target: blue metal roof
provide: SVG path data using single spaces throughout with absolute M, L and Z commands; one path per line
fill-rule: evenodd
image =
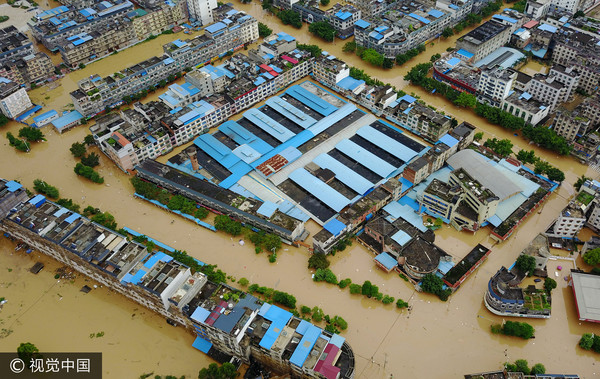
M 195 145 L 226 168 L 231 170 L 234 165 L 240 161 L 240 158 L 233 154 L 230 148 L 225 145 L 211 134 L 206 133 L 198 137 L 193 141 Z
M 378 255 L 374 258 L 377 262 L 381 263 L 388 271 L 393 269 L 398 264 L 396 260 L 386 252 L 383 252 Z
M 518 21 L 516 19 L 509 17 L 505 15 L 504 15 L 496 14 L 498 15 L 494 15 L 493 18 L 499 20 L 506 21 L 510 23 L 514 24 Z
M 356 192 L 361 195 L 363 195 L 373 187 L 372 183 L 360 175 L 328 154 L 321 154 L 312 161 L 324 169 L 329 169 L 335 173 L 336 178 Z
M 277 32 L 278 40 L 283 40 L 288 42 L 292 42 L 296 40 L 294 37 L 284 32 L 279 32 L 278 34 Z
M 251 145 L 243 144 L 233 149 L 232 153 L 238 157 L 243 161 L 248 164 L 259 158 L 262 154 L 261 154 L 250 146 Z
M 5 184 L 7 188 L 8 191 L 12 193 L 23 187 L 20 183 L 10 180 L 12 181 L 9 181 Z
M 345 342 L 345 338 L 340 336 L 337 334 L 333 334 L 329 342 L 331 344 L 341 349 L 344 342 Z
M 547 31 L 551 33 L 556 33 L 557 29 L 557 28 L 553 26 L 548 24 L 542 23 L 542 24 L 538 26 L 538 29 L 545 31 Z
M 268 116 L 253 107 L 244 113 L 244 117 L 279 141 L 284 142 L 292 138 L 295 134 Z
M 408 242 L 411 240 L 411 236 L 407 234 L 407 233 L 401 230 L 400 230 L 390 237 L 396 242 L 402 246 L 403 246 Z
M 444 12 L 441 11 L 436 9 L 432 9 L 428 12 L 428 16 L 429 15 L 435 18 L 437 18 L 436 19 L 441 17 L 444 16 Z
M 81 217 L 79 214 L 75 213 L 73 213 L 73 214 L 66 218 L 65 221 L 66 222 L 69 224 L 70 224 L 75 221 Z
M 364 20 L 360 19 L 355 23 L 355 27 L 356 26 L 360 28 L 364 29 L 368 28 L 371 24 Z
M 530 100 L 532 97 L 532 95 L 527 92 L 523 92 L 519 98 L 520 99 Z
M 261 154 L 264 154 L 272 150 L 272 147 L 261 139 L 256 136 L 248 131 L 240 125 L 233 121 L 234 120 L 230 120 L 223 123 L 219 128 L 219 130 L 235 141 L 239 145 L 247 144 L 257 151 Z
M 353 159 L 378 175 L 385 178 L 393 172 L 394 172 L 396 168 L 387 162 L 350 140 L 342 140 L 336 145 L 336 149 Z
M 58 115 L 57 111 L 55 110 L 51 110 L 49 111 L 44 113 L 37 116 L 33 118 L 34 123 L 38 123 L 47 119 L 48 118 L 53 117 Z
M 350 200 L 322 181 L 311 174 L 305 168 L 300 168 L 290 173 L 289 178 L 335 211 L 338 212 L 350 203 Z
M 304 129 L 308 128 L 317 122 L 316 120 L 305 113 L 291 104 L 278 97 L 271 97 L 264 103 L 294 122 Z
M 461 61 L 458 57 L 454 57 L 450 59 L 445 63 L 453 67 L 460 63 Z
M 398 100 L 403 101 L 410 103 L 410 104 L 414 103 L 417 99 L 415 97 L 405 94 Z
M 457 51 L 457 54 L 461 55 L 468 59 L 472 58 L 474 55 L 474 54 L 464 49 L 461 49 Z
M 297 346 L 295 350 L 290 359 L 290 363 L 291 363 L 299 367 L 302 367 L 319 336 L 321 335 L 322 329 L 303 320 L 301 321 L 307 324 L 307 329 L 303 337 Z
M 204 323 L 206 319 L 207 319 L 211 312 L 199 306 L 198 306 L 193 313 L 190 318 L 194 321 L 198 322 L 199 323 Z
M 266 82 L 267 81 L 264 77 L 260 76 L 252 83 L 256 86 L 258 86 Z
M 355 105 L 351 103 L 347 103 L 340 108 L 331 115 L 320 120 L 309 128 L 308 130 L 312 136 L 311 138 L 319 134 L 337 122 L 341 120 L 349 115 L 357 109 Z M 301 142 L 303 143 L 307 141 Z M 296 146 L 300 146 L 300 144 Z
M 358 87 L 366 83 L 365 82 L 364 80 L 359 80 L 355 79 L 350 76 L 349 76 L 345 78 L 336 83 L 338 86 L 344 89 L 352 91 Z
M 445 144 L 450 147 L 454 147 L 459 141 L 455 138 L 448 134 L 446 134 L 439 139 L 440 142 Z
M 502 220 L 496 215 L 494 215 L 490 217 L 486 220 L 496 227 L 500 225 L 502 222 Z
M 357 134 L 362 137 L 373 143 L 384 150 L 405 162 L 408 162 L 417 155 L 417 153 L 396 140 L 370 126 L 364 126 L 357 131 Z
M 212 346 L 211 342 L 206 340 L 203 338 L 198 336 L 193 343 L 192 346 L 193 347 L 197 349 L 206 354 L 207 354 Z
M 77 111 L 72 111 L 67 113 L 55 120 L 51 122 L 53 126 L 59 130 L 59 131 L 73 123 L 78 121 L 84 117 Z
M 397 202 L 393 202 L 382 208 L 391 215 L 394 219 L 401 218 L 417 228 L 418 229 L 424 233 L 427 229 L 423 224 L 422 217 L 415 213 L 414 209 L 407 205 L 403 205 Z
M 389 27 L 384 25 L 380 26 L 377 27 L 373 30 L 379 33 L 383 32 L 389 29 Z
M 325 116 L 327 116 L 337 110 L 337 107 L 327 102 L 321 98 L 300 86 L 298 85 L 294 85 L 288 89 L 285 93 L 293 97 L 297 100 L 301 102 L 315 111 Z
M 424 24 L 429 24 L 430 22 L 431 21 L 427 19 L 414 13 L 410 13 L 407 15 L 423 23 Z
M 272 202 L 266 201 L 258 208 L 257 213 L 266 217 L 269 218 L 274 214 L 278 207 L 277 204 L 276 204 Z
M 214 33 L 226 28 L 227 27 L 225 23 L 221 22 L 217 22 L 206 27 L 205 30 L 209 32 L 210 33 Z
M 344 21 L 351 17 L 352 15 L 352 13 L 348 12 L 337 11 L 339 12 L 335 13 L 335 16 L 343 21 Z
M 180 48 L 186 45 L 187 43 L 180 40 L 181 39 L 175 39 L 177 40 L 173 40 L 172 43 L 179 48 Z
M 37 209 L 38 208 L 46 201 L 46 198 L 42 195 L 38 194 L 29 200 L 28 203 L 35 205 Z
M 289 312 L 285 310 L 274 305 L 270 305 L 269 307 L 262 306 L 259 312 L 259 316 L 263 312 L 262 316 L 266 319 L 272 322 L 269 328 L 258 345 L 264 348 L 270 350 L 273 344 L 289 320 L 293 315 Z
M 339 235 L 346 227 L 346 225 L 340 221 L 334 218 L 327 223 L 322 227 L 331 233 L 335 236 Z

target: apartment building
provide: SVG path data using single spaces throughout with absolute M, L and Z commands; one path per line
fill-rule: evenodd
M 0 67 L 11 61 L 30 55 L 34 53 L 34 48 L 32 42 L 28 39 L 26 35 L 18 31 L 18 29 L 14 26 L 11 25 L 0 30 Z
M 317 58 L 314 63 L 312 72 L 315 80 L 332 86 L 339 82 L 350 75 L 350 70 L 346 63 L 332 55 L 322 56 Z
M 509 42 L 511 33 L 511 27 L 495 20 L 490 20 L 476 28 L 459 39 L 456 44 L 457 49 L 463 49 L 473 54 L 472 59 L 475 63 L 491 53 L 495 50 L 505 45 Z
M 228 52 L 242 48 L 246 44 L 258 39 L 258 25 L 257 20 L 243 12 L 239 12 L 229 7 L 224 6 L 219 9 L 219 17 L 223 17 L 223 22 L 218 22 L 207 27 L 204 34 L 191 40 L 183 41 L 177 39 L 162 46 L 166 54 L 161 57 L 153 57 L 121 71 L 103 78 L 95 76 L 81 80 L 78 84 L 79 89 L 71 93 L 75 108 L 83 115 L 89 117 L 109 107 L 120 103 L 125 96 L 129 96 L 155 85 L 173 75 L 181 72 L 186 68 L 209 62 L 223 56 Z
M 562 101 L 565 102 L 570 101 L 574 92 L 579 86 L 579 81 L 581 76 L 579 72 L 575 67 L 568 67 L 564 65 L 560 64 L 554 64 L 550 69 L 548 76 L 553 77 L 565 86 L 565 93 Z
M 37 84 L 45 81 L 49 78 L 54 75 L 54 65 L 46 53 L 40 52 L 36 52 L 36 53 L 24 56 L 15 60 L 11 60 L 0 67 L 0 76 L 15 82 L 29 87 L 33 84 Z
M 137 9 L 127 14 L 131 20 L 135 34 L 138 40 L 143 41 L 151 35 L 156 35 L 177 25 L 184 23 L 187 18 L 186 13 L 186 2 L 181 0 L 177 1 L 167 0 L 155 7 L 147 10 L 141 9 Z
M 187 4 L 188 13 L 190 20 L 196 21 L 203 25 L 207 25 L 213 23 L 215 19 L 215 10 L 218 6 L 217 1 L 215 0 L 186 0 Z
M 352 0 L 348 2 L 361 11 L 362 18 L 369 19 L 378 16 L 386 10 L 390 4 L 384 1 L 374 0 Z M 285 0 L 288 1 L 292 1 L 296 2 L 298 0 Z
M 557 134 L 562 136 L 570 142 L 574 141 L 580 137 L 584 136 L 590 130 L 592 125 L 593 125 L 589 119 L 583 115 L 579 108 L 577 108 L 571 111 L 563 107 L 557 109 L 554 121 L 554 130 Z
M 532 95 L 533 98 L 543 102 L 548 105 L 550 113 L 562 103 L 568 100 L 567 86 L 560 82 L 557 77 L 538 73 L 534 75 L 525 87 L 526 92 Z
M 81 9 L 71 7 L 62 6 L 46 11 L 41 12 L 36 15 L 36 22 L 30 22 L 30 27 L 34 38 L 52 52 L 58 51 L 59 46 L 69 43 L 67 38 L 84 33 L 89 34 L 116 20 L 121 20 L 130 12 L 134 9 L 134 5 L 127 0 L 113 0 L 113 2 L 109 1 L 104 1 L 96 3 L 90 7 Z
M 456 22 L 462 20 L 467 17 L 467 15 L 471 13 L 473 9 L 474 1 L 472 0 L 436 0 L 435 7 L 445 12 L 450 14 L 452 19 Z
M 576 236 L 579 231 L 583 228 L 587 220 L 584 212 L 577 202 L 570 202 L 565 209 L 563 209 L 554 224 L 547 230 L 545 234 L 550 237 L 567 238 L 572 238 Z
M 22 113 L 29 109 L 32 105 L 26 90 L 17 83 L 2 77 L 0 77 L 0 110 L 6 117 L 14 119 Z
M 131 22 L 128 17 L 122 17 L 96 26 L 90 33 L 84 32 L 66 38 L 66 43 L 58 45 L 58 49 L 63 59 L 64 63 L 74 68 L 92 62 L 119 50 L 123 49 L 136 43 L 138 39 L 134 32 Z
M 501 106 L 503 110 L 521 118 L 525 120 L 525 122 L 532 125 L 536 125 L 548 116 L 550 109 L 548 105 L 536 99 L 530 93 L 514 89 L 509 96 L 502 101 Z
M 583 117 L 585 117 L 589 119 L 592 126 L 597 126 L 600 122 L 600 96 L 596 95 L 591 97 L 586 98 L 580 106 Z
M 358 45 L 367 48 L 371 48 L 391 59 L 436 37 L 447 27 L 453 25 L 455 21 L 451 15 L 425 3 L 402 1 L 396 3 L 382 15 L 369 21 L 359 20 L 355 27 L 355 40 Z
M 526 15 L 536 20 L 540 20 L 544 18 L 548 13 L 550 9 L 551 5 L 551 0 L 528 0 L 526 5 L 525 12 Z
M 555 34 L 555 45 L 552 56 L 552 60 L 567 67 L 572 67 L 579 72 L 580 76 L 577 88 L 581 89 L 589 94 L 593 94 L 597 92 L 600 81 L 600 39 L 585 33 L 580 33 L 568 28 L 563 28 L 560 32 Z
M 344 5 L 337 3 L 327 11 L 328 20 L 329 22 L 337 32 L 336 36 L 342 39 L 346 39 L 354 34 L 354 25 L 361 17 L 361 10 L 349 4 Z
M 484 101 L 488 102 L 495 106 L 499 106 L 504 99 L 508 97 L 513 86 L 514 81 L 517 75 L 516 71 L 496 66 L 492 67 L 484 66 L 481 70 L 477 87 L 478 94 L 483 97 Z

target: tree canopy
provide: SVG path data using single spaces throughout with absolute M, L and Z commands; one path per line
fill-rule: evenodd
M 228 362 L 224 362 L 220 367 L 217 363 L 211 363 L 208 368 L 204 368 L 200 370 L 198 375 L 198 379 L 235 379 L 239 374 L 236 369 L 234 365 Z
M 494 138 L 492 139 L 488 139 L 484 142 L 484 146 L 489 148 L 497 154 L 502 157 L 507 157 L 512 153 L 513 143 L 509 139 L 505 139 L 499 140 Z
M 73 156 L 77 158 L 79 158 L 83 156 L 86 152 L 86 146 L 82 143 L 78 142 L 74 142 L 71 146 L 70 150 Z
M 260 22 L 258 23 L 259 35 L 261 37 L 267 37 L 271 35 L 273 31 L 267 25 Z
M 335 39 L 336 31 L 330 23 L 326 21 L 320 21 L 318 22 L 314 22 L 310 24 L 309 28 L 309 32 L 321 38 L 326 41 L 331 42 Z
M 44 137 L 44 135 L 41 131 L 41 130 L 35 127 L 31 127 L 27 126 L 20 129 L 19 132 L 18 136 L 26 138 L 28 142 L 47 141 Z
M 600 264 L 600 248 L 595 248 L 597 249 L 593 249 L 586 251 L 583 256 L 583 259 L 586 264 L 593 266 Z
M 522 274 L 529 273 L 530 276 L 531 275 L 536 266 L 536 261 L 534 257 L 529 255 L 522 254 L 517 258 L 516 263 L 516 267 Z

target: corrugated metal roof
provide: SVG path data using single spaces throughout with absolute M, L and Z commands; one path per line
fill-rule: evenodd
M 350 200 L 322 181 L 311 174 L 305 168 L 299 168 L 291 173 L 289 176 L 290 179 L 310 193 L 318 199 L 337 212 L 341 211 L 344 207 L 350 203 Z

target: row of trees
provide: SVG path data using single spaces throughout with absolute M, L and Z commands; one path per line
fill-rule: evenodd
M 276 13 L 276 16 L 281 20 L 284 25 L 290 25 L 298 29 L 302 28 L 302 21 L 300 13 L 297 12 L 292 10 L 281 10 Z
M 540 363 L 535 364 L 530 368 L 528 364 L 528 361 L 523 359 L 519 359 L 512 364 L 507 362 L 505 365 L 507 372 L 520 372 L 526 375 L 540 375 L 545 374 L 546 370 L 544 365 Z
M 547 162 L 542 160 L 536 156 L 534 150 L 520 150 L 516 156 L 518 160 L 524 163 L 534 164 L 534 172 L 537 174 L 544 174 L 551 180 L 555 181 L 560 182 L 564 181 L 565 177 L 563 172 L 558 168 L 554 167 Z
M 520 322 L 506 321 L 503 325 L 495 324 L 491 326 L 491 331 L 495 334 L 502 334 L 510 336 L 514 336 L 519 337 L 525 339 L 529 339 L 534 336 L 535 330 L 530 324 L 524 322 Z
M 423 63 L 415 66 L 405 75 L 404 79 L 409 81 L 413 84 L 420 86 L 430 92 L 434 91 L 445 97 L 456 105 L 474 109 L 476 114 L 487 119 L 491 123 L 513 130 L 522 130 L 524 136 L 541 146 L 554 151 L 562 155 L 568 155 L 572 149 L 564 138 L 556 134 L 554 130 L 542 127 L 534 127 L 528 124 L 526 125 L 524 120 L 505 111 L 499 108 L 475 101 L 473 102 L 474 96 L 470 94 L 463 94 L 444 83 L 427 76 L 428 72 L 432 67 L 432 63 Z
M 397 55 L 395 58 L 395 63 L 400 66 L 407 62 L 418 55 L 426 50 L 426 48 L 424 44 L 420 44 L 415 48 L 411 49 L 406 52 L 402 54 Z
M 488 139 L 484 142 L 484 146 L 487 147 L 493 151 L 498 155 L 503 158 L 505 158 L 512 154 L 512 150 L 513 146 L 512 142 L 508 139 L 498 140 L 496 137 L 492 139 Z
M 288 293 L 280 291 L 277 291 L 272 288 L 261 286 L 258 284 L 253 284 L 248 287 L 248 293 L 252 294 L 257 293 L 263 296 L 264 301 L 271 301 L 292 309 L 296 307 L 296 298 L 292 295 Z
M 27 126 L 20 129 L 18 135 L 19 138 L 15 137 L 11 132 L 7 132 L 6 136 L 9 141 L 10 146 L 14 147 L 18 150 L 26 152 L 30 151 L 31 146 L 30 142 L 46 141 L 44 135 L 39 128 L 31 127 Z
M 55 187 L 50 185 L 46 182 L 40 179 L 35 179 L 33 182 L 34 186 L 34 190 L 39 193 L 43 194 L 51 198 L 55 199 L 59 197 L 59 192 L 58 188 Z
M 104 178 L 97 173 L 93 168 L 85 165 L 81 163 L 77 163 L 74 169 L 74 171 L 77 175 L 82 176 L 96 183 L 100 184 L 104 183 Z

